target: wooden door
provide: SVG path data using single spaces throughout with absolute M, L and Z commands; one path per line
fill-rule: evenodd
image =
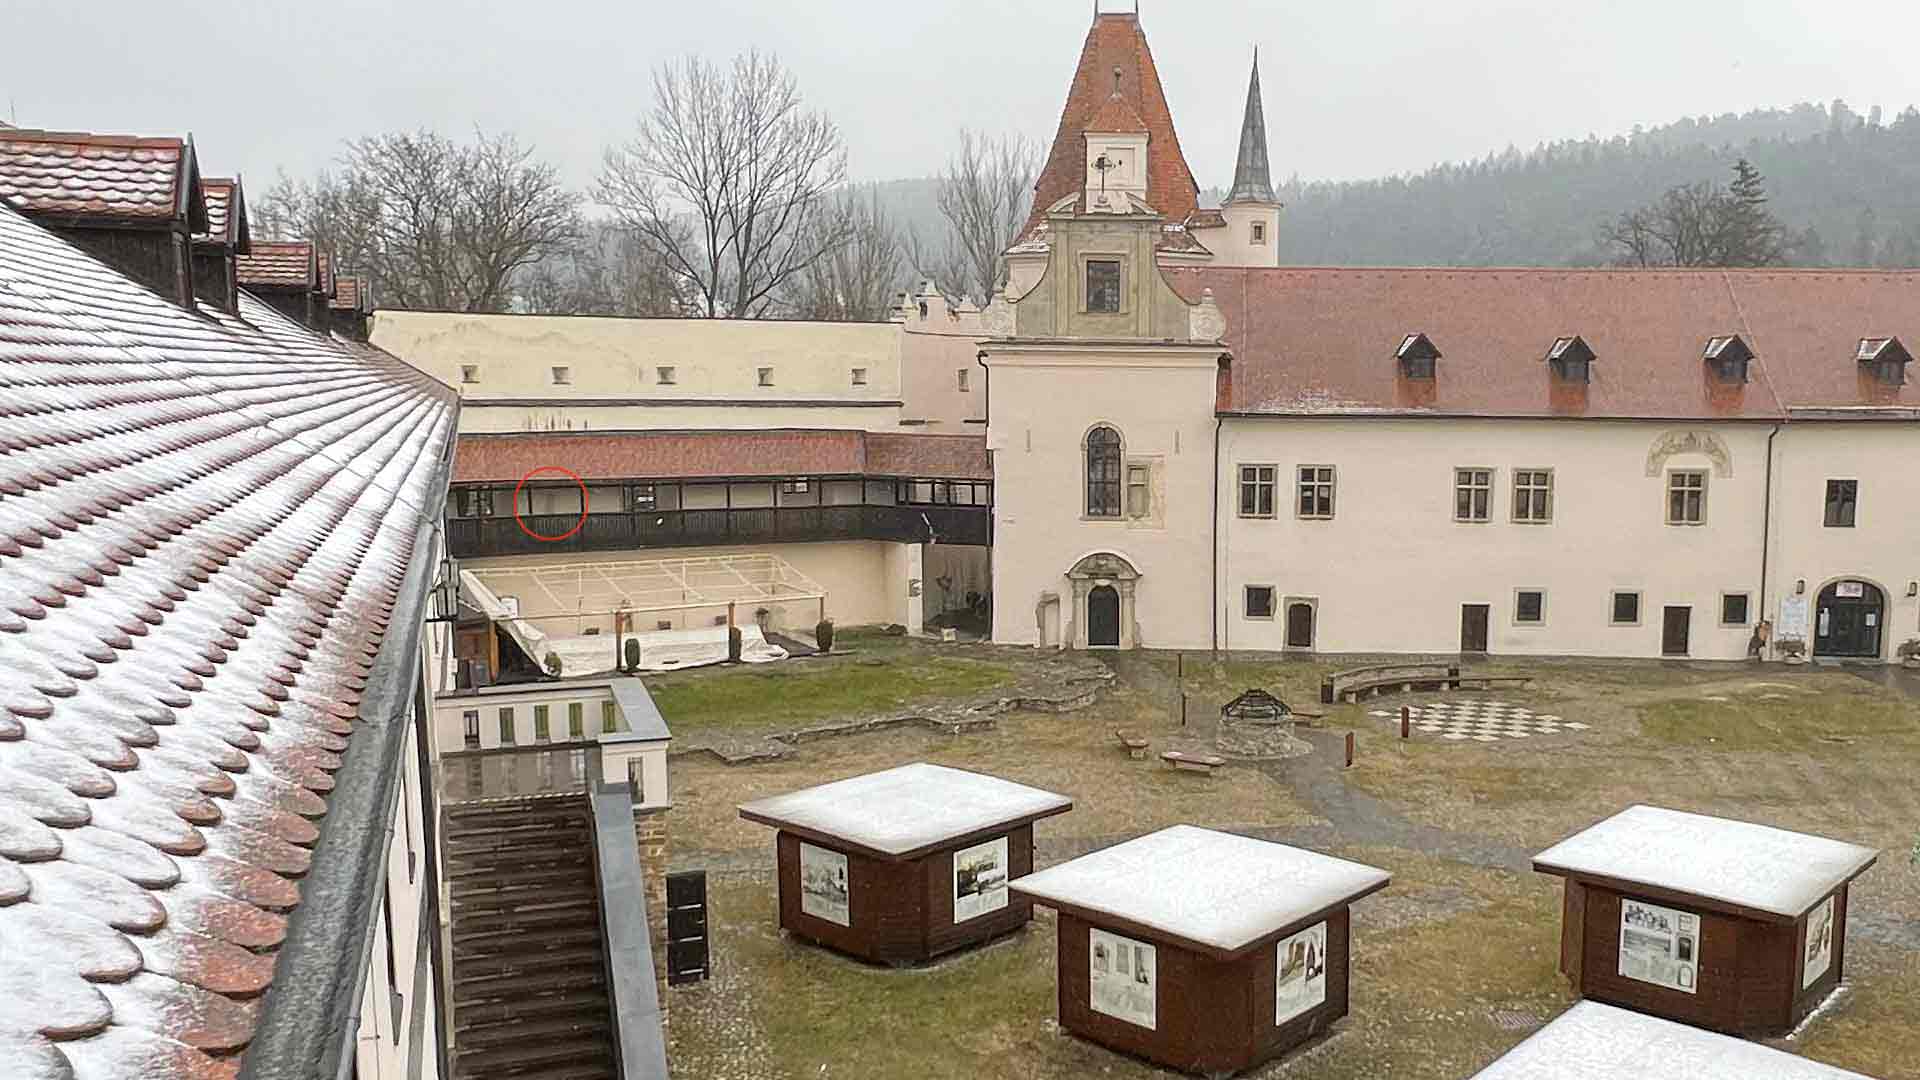
M 1293 602 L 1288 605 L 1286 620 L 1286 647 L 1293 649 L 1313 649 L 1315 612 L 1312 605 L 1304 602 Z
M 1871 658 L 1880 656 L 1881 626 L 1884 614 L 1884 596 L 1877 587 L 1858 581 L 1843 581 L 1828 586 L 1819 594 L 1816 615 L 1814 654 L 1822 656 Z
M 1488 640 L 1490 613 L 1490 606 L 1483 604 L 1464 604 L 1462 610 L 1460 651 L 1464 653 L 1485 653 L 1488 649 Z
M 1095 586 L 1089 593 L 1087 601 L 1087 642 L 1090 647 L 1108 646 L 1117 647 L 1120 643 L 1120 604 L 1117 590 L 1110 585 Z
M 706 876 L 705 870 L 667 874 L 668 981 L 671 986 L 707 979 L 710 969 Z
M 1664 610 L 1662 650 L 1664 656 L 1687 656 L 1689 651 L 1691 608 L 1687 606 L 1667 606 Z

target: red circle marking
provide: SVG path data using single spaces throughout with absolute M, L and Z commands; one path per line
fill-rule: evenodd
M 550 465 L 535 468 L 523 476 L 515 488 L 512 499 L 514 520 L 529 537 L 542 542 L 559 542 L 573 537 L 584 525 L 589 508 L 589 494 L 583 479 L 579 475 L 563 467 Z M 546 535 L 533 531 L 521 517 L 519 506 L 519 496 L 526 483 L 537 475 L 550 472 L 562 474 L 573 480 L 580 489 L 582 510 L 579 518 L 571 528 L 559 535 Z

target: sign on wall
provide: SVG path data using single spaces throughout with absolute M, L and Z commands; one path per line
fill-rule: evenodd
M 848 860 L 844 854 L 801 842 L 799 846 L 799 867 L 802 913 L 843 926 L 849 926 L 849 897 Z
M 1803 596 L 1784 596 L 1780 602 L 1779 618 L 1774 633 L 1775 640 L 1806 640 L 1808 631 L 1808 600 Z
M 1009 874 L 1008 839 L 1002 836 L 956 852 L 953 859 L 954 891 L 954 922 L 959 923 L 1006 907 Z
M 1323 922 L 1277 942 L 1275 1025 L 1279 1025 L 1326 1001 L 1326 945 L 1327 925 Z
M 1618 973 L 1623 976 L 1691 994 L 1697 992 L 1700 921 L 1697 915 L 1623 897 L 1622 902 Z
M 1152 1030 L 1156 1027 L 1156 990 L 1157 958 L 1155 946 L 1096 929 L 1090 929 L 1090 1004 L 1093 1010 Z
M 1808 916 L 1806 948 L 1802 982 L 1802 989 L 1810 986 L 1828 971 L 1831 965 L 1834 930 L 1835 900 L 1830 896 Z

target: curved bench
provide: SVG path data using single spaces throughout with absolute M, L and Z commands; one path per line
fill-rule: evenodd
M 1323 679 L 1321 686 L 1321 703 L 1328 704 L 1359 701 L 1361 697 L 1387 690 L 1410 691 L 1417 689 L 1451 690 L 1460 688 L 1461 677 L 1458 665 L 1442 663 L 1410 663 L 1366 667 L 1336 672 Z

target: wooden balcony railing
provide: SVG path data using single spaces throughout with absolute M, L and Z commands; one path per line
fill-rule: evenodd
M 526 530 L 511 517 L 447 518 L 449 552 L 456 558 L 533 554 L 857 539 L 915 543 L 934 539 L 943 544 L 989 545 L 991 541 L 991 510 L 985 507 L 845 505 L 835 506 L 690 510 L 589 514 L 577 532 L 563 541 L 541 541 L 528 534 L 561 535 L 579 521 L 578 514 L 526 515 Z

